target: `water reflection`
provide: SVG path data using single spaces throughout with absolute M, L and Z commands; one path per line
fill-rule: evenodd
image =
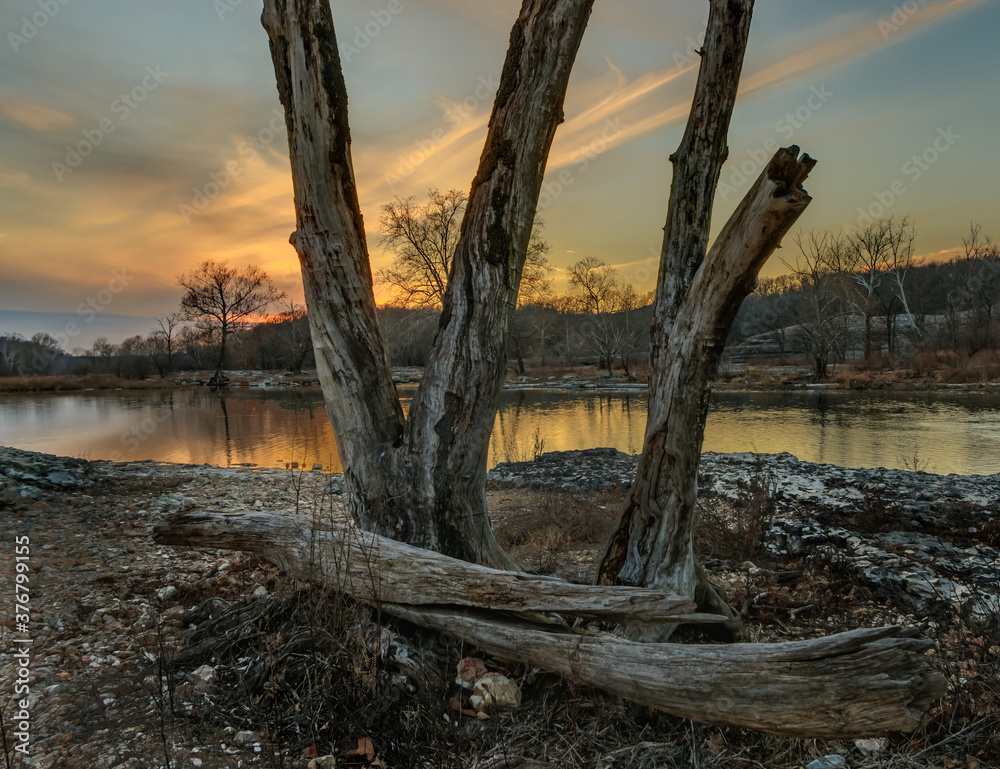
M 337 450 L 319 391 L 308 389 L 210 391 L 202 388 L 188 390 L 0 396 L 0 443 L 48 453 L 127 461 L 144 459 L 199 464 L 280 466 L 291 461 L 339 470 Z M 861 393 L 818 391 L 716 393 L 713 400 L 703 449 L 717 452 L 758 451 L 769 453 L 788 451 L 803 459 L 847 466 L 903 467 L 915 459 L 933 472 L 1000 473 L 1000 395 L 955 393 Z M 646 417 L 645 392 L 600 393 L 536 391 L 505 392 L 490 444 L 490 463 L 530 458 L 540 444 L 545 451 L 607 446 L 633 453 L 641 449 Z M 404 410 L 408 408 L 413 389 L 400 389 Z

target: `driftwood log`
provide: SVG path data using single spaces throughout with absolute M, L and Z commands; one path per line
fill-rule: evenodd
M 747 727 L 780 734 L 830 738 L 915 730 L 931 702 L 944 693 L 944 678 L 923 669 L 921 655 L 933 644 L 902 628 L 864 629 L 803 642 L 706 646 L 631 642 L 609 634 L 574 630 L 540 615 L 554 613 L 628 624 L 721 621 L 722 617 L 694 614 L 691 602 L 653 590 L 614 586 L 580 586 L 550 578 L 488 569 L 363 532 L 352 525 L 328 521 L 319 527 L 293 516 L 193 512 L 174 515 L 154 528 L 157 543 L 256 552 L 298 578 L 313 580 L 363 601 L 379 601 L 382 611 L 464 640 L 488 652 L 536 666 L 675 715 L 712 723 Z
M 930 704 L 944 693 L 944 680 L 938 673 L 917 673 L 922 655 L 933 642 L 915 637 L 916 630 L 894 627 L 855 630 L 808 641 L 719 645 L 688 645 L 669 643 L 638 643 L 603 633 L 581 633 L 562 628 L 544 628 L 527 623 L 439 610 L 389 605 L 382 609 L 417 624 L 446 632 L 495 655 L 527 663 L 674 715 L 714 724 L 735 726 L 799 737 L 842 738 L 916 729 Z
M 363 531 L 351 524 L 328 520 L 316 525 L 298 518 L 261 513 L 233 514 L 194 512 L 175 516 L 155 527 L 154 538 L 158 543 L 256 552 L 297 578 L 318 580 L 331 589 L 368 603 L 481 609 L 535 614 L 552 613 L 622 624 L 724 622 L 722 616 L 695 614 L 694 602 L 665 594 L 660 590 L 610 586 L 577 585 L 556 578 L 497 570 L 469 563 Z

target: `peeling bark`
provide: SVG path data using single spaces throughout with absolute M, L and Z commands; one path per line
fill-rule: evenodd
M 702 606 L 716 612 L 725 611 L 725 604 L 716 598 L 694 557 L 691 536 L 697 496 L 697 474 L 711 387 L 729 328 L 742 300 L 751 292 L 758 271 L 811 200 L 801 185 L 815 163 L 808 155 L 798 156 L 798 146 L 779 150 L 722 231 L 710 252 L 692 277 L 690 286 L 675 311 L 669 328 L 653 330 L 661 339 L 663 357 L 672 362 L 653 377 L 644 446 L 635 481 L 627 496 L 621 520 L 603 558 L 599 572 L 600 583 L 657 586 L 670 593 L 699 599 Z

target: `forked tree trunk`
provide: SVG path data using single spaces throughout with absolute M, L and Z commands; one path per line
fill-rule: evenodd
M 672 363 L 663 370 L 654 368 L 644 446 L 635 481 L 626 498 L 623 514 L 600 565 L 598 582 L 652 586 L 697 600 L 701 607 L 716 612 L 729 611 L 711 588 L 693 555 L 692 533 L 697 495 L 696 479 L 712 383 L 731 323 L 743 299 L 752 291 L 757 272 L 811 199 L 800 186 L 815 162 L 807 156 L 798 159 L 798 146 L 779 150 L 720 234 L 662 336 L 659 326 L 654 331 L 660 354 Z
M 711 386 L 731 323 L 743 299 L 753 290 L 758 271 L 811 200 L 800 185 L 815 162 L 806 156 L 799 160 L 797 147 L 779 150 L 729 220 L 710 252 L 706 253 L 713 201 L 721 169 L 727 155 L 726 135 L 736 97 L 754 0 L 712 0 L 699 78 L 686 132 L 677 153 L 671 157 L 674 173 L 662 252 L 651 340 L 651 376 L 648 419 L 642 456 L 620 520 L 599 568 L 598 582 L 656 586 L 667 592 L 693 598 L 711 611 L 732 613 L 711 587 L 693 555 L 692 534 L 697 493 L 696 481 Z M 668 636 L 670 629 L 663 627 L 654 637 Z
M 318 372 L 341 455 L 351 510 L 364 527 L 397 539 L 473 561 L 505 566 L 511 563 L 494 538 L 486 511 L 485 484 L 488 444 L 504 378 L 509 331 L 548 152 L 558 123 L 569 76 L 594 0 L 525 0 L 512 32 L 480 164 L 472 186 L 444 298 L 441 321 L 429 363 L 405 422 L 390 375 L 384 344 L 377 324 L 367 248 L 350 157 L 347 98 L 328 0 L 265 0 L 263 23 L 269 35 L 279 93 L 286 112 L 298 224 L 292 239 L 300 257 Z

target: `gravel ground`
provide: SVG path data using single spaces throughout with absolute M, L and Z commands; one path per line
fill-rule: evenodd
M 267 735 L 222 726 L 204 710 L 215 685 L 208 671 L 167 687 L 160 670 L 168 650 L 177 648 L 211 612 L 245 595 L 265 596 L 274 585 L 277 570 L 255 557 L 231 552 L 158 547 L 151 541 L 152 526 L 168 514 L 184 510 L 239 511 L 256 509 L 308 517 L 316 507 L 338 510 L 338 478 L 316 472 L 139 463 L 124 464 L 53 457 L 0 447 L 0 520 L 6 533 L 0 564 L 4 599 L 0 637 L 0 701 L 5 719 L 16 713 L 17 641 L 25 637 L 15 618 L 15 542 L 29 542 L 30 758 L 23 766 L 114 769 L 165 766 L 168 755 L 173 767 L 246 767 L 275 765 Z M 895 471 L 860 471 L 801 463 L 789 457 L 705 456 L 700 484 L 706 495 L 740 504 L 754 478 L 772 484 L 776 507 L 765 538 L 768 557 L 840 559 L 871 585 L 911 598 L 910 608 L 919 614 L 943 602 L 961 611 L 997 611 L 997 552 L 983 535 L 1000 499 L 1000 477 L 944 477 Z M 634 468 L 634 459 L 611 449 L 545 455 L 539 462 L 497 467 L 492 473 L 491 502 L 501 502 L 500 526 L 540 490 L 561 494 L 598 491 L 610 509 Z M 847 526 L 875 498 L 900 526 L 861 534 Z M 584 578 L 593 565 L 596 545 L 573 552 L 569 576 Z M 171 695 L 186 719 L 169 718 Z

